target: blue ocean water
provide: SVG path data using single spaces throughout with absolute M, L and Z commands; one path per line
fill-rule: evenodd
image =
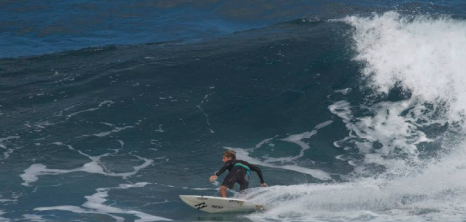
M 214 0 L 70 1 L 0 1 L 0 221 L 465 221 L 466 204 L 465 137 L 466 85 L 466 4 L 462 1 L 445 0 L 431 1 L 355 1 L 331 0 L 309 1 L 222 1 Z M 177 196 L 184 194 L 217 196 L 223 175 L 213 184 L 207 179 L 222 166 L 222 153 L 227 149 L 235 150 L 239 158 L 259 166 L 270 188 L 259 188 L 259 180 L 254 174 L 246 198 L 266 206 L 263 212 L 213 215 L 202 213 L 184 204 Z M 237 196 L 237 187 L 227 195 Z

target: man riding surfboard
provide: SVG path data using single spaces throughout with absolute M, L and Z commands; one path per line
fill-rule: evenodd
M 228 188 L 232 189 L 237 182 L 240 186 L 240 192 L 248 188 L 250 177 L 250 171 L 254 171 L 259 175 L 260 181 L 262 187 L 266 187 L 268 186 L 264 181 L 261 170 L 256 166 L 249 163 L 245 161 L 240 160 L 236 160 L 236 152 L 232 150 L 228 150 L 224 152 L 222 161 L 224 162 L 224 166 L 214 175 L 213 174 L 210 178 L 211 183 L 215 180 L 223 173 L 228 169 L 229 171 L 228 175 L 225 178 L 219 191 L 222 197 L 226 197 L 226 191 Z

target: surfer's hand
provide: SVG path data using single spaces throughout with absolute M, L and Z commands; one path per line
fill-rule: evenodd
M 267 187 L 269 186 L 265 183 L 263 183 L 262 182 L 261 187 Z
M 210 178 L 210 182 L 212 182 L 216 180 L 217 178 L 217 176 L 216 175 L 212 175 Z

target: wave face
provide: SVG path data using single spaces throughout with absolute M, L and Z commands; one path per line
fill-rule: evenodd
M 462 89 L 466 82 L 466 22 L 463 18 L 465 6 L 456 1 L 426 3 L 422 1 L 381 3 L 376 1 L 353 3 L 342 1 L 286 4 L 271 2 L 253 2 L 242 11 L 232 10 L 241 3 L 176 1 L 151 3 L 142 1 L 142 6 L 111 5 L 109 11 L 120 12 L 114 21 L 123 26 L 113 31 L 130 34 L 117 40 L 104 37 L 93 42 L 79 42 L 81 37 L 95 35 L 92 27 L 63 35 L 63 41 L 77 40 L 77 45 L 59 46 L 50 51 L 46 43 L 58 37 L 52 34 L 36 39 L 43 46 L 30 50 L 33 34 L 17 40 L 23 43 L 7 43 L 10 54 L 5 54 L 0 61 L 0 203 L 0 221 L 181 221 L 204 220 L 255 221 L 464 221 L 466 192 L 465 135 L 466 92 Z M 179 194 L 218 195 L 219 182 L 209 183 L 208 177 L 222 166 L 221 155 L 227 149 L 235 150 L 238 157 L 260 167 L 270 188 L 259 188 L 259 179 L 253 174 L 250 188 L 244 195 L 230 189 L 228 194 L 266 205 L 265 212 L 210 216 L 191 209 L 178 198 Z M 150 10 L 139 15 L 126 13 L 139 7 L 152 7 L 161 12 L 159 19 L 140 23 L 142 27 L 154 26 L 154 30 L 167 30 L 157 37 L 134 40 L 136 35 L 149 36 L 147 32 L 128 31 L 129 18 L 150 18 Z M 165 26 L 169 20 L 179 25 L 189 17 L 192 23 L 182 23 L 197 31 L 174 34 Z M 103 15 L 101 5 L 78 4 L 77 14 L 86 8 L 96 15 Z M 212 16 L 219 19 L 204 27 L 201 20 L 211 8 L 215 12 Z M 3 11 L 28 10 L 12 3 L 4 3 Z M 259 9 L 258 15 L 270 15 L 257 20 L 250 12 Z M 53 6 L 68 8 L 72 6 L 66 4 Z
M 363 97 L 352 101 L 345 99 L 335 102 L 328 107 L 330 112 L 339 117 L 349 132 L 348 136 L 335 142 L 334 147 L 350 151 L 335 159 L 347 162 L 355 168 L 351 173 L 344 176 L 348 181 L 340 183 L 304 184 L 257 189 L 249 194 L 253 200 L 271 204 L 271 208 L 264 213 L 249 215 L 251 219 L 260 221 L 293 219 L 300 221 L 422 221 L 432 220 L 462 221 L 465 217 L 462 201 L 466 196 L 465 187 L 461 181 L 466 175 L 464 160 L 466 153 L 464 142 L 464 95 L 462 87 L 465 80 L 463 59 L 466 30 L 466 22 L 445 17 L 415 16 L 403 16 L 393 11 L 369 17 L 350 16 L 337 21 L 346 23 L 352 27 L 353 48 L 356 53 L 352 61 L 362 63 L 361 75 L 366 93 Z

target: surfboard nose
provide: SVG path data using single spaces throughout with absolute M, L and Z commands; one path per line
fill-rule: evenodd
M 184 202 L 189 204 L 190 200 L 192 200 L 196 197 L 198 196 L 192 195 L 179 195 L 180 199 L 184 201 Z

